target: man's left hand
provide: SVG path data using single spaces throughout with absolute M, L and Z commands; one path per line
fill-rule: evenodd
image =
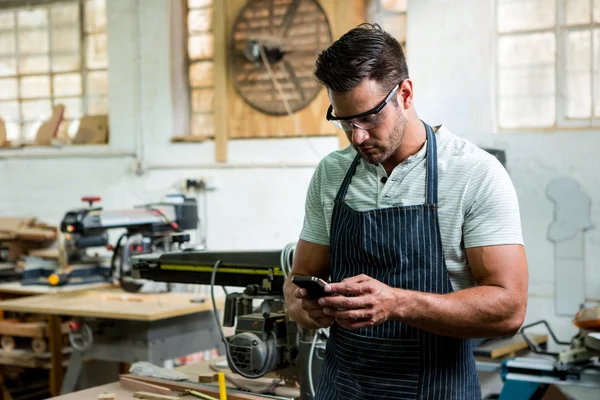
M 323 297 L 319 299 L 319 304 L 325 306 L 322 312 L 335 318 L 336 322 L 345 329 L 353 330 L 378 325 L 389 319 L 397 306 L 397 290 L 390 287 L 381 282 L 363 274 L 345 279 L 338 283 L 331 283 L 326 286 L 325 291 L 343 295 L 356 295 L 352 297 L 341 296 Z

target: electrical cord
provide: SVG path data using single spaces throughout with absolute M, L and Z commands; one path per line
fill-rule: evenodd
M 313 399 L 315 396 L 315 391 L 313 383 L 313 378 L 312 363 L 313 357 L 316 347 L 316 343 L 319 333 L 320 330 L 317 330 L 314 335 L 309 353 L 308 364 L 308 374 L 309 386 Z
M 267 342 L 267 360 L 268 360 L 263 368 L 259 373 L 254 375 L 245 373 L 246 372 L 241 371 L 233 361 L 230 351 L 229 344 L 225 337 L 220 321 L 216 304 L 214 292 L 217 268 L 222 264 L 221 260 L 217 260 L 214 264 L 210 282 L 210 292 L 213 309 L 213 314 L 223 343 L 225 347 L 227 361 L 229 366 L 233 371 L 242 376 L 249 379 L 257 379 L 262 377 L 272 369 L 276 361 L 276 349 L 274 332 L 270 332 L 273 339 L 272 343 Z
M 126 231 L 125 233 L 121 234 L 113 250 L 113 254 L 111 258 L 110 269 L 109 277 L 113 278 L 115 273 L 116 267 L 116 259 L 118 255 L 118 252 L 120 252 L 121 245 L 122 239 L 129 235 Z
M 288 243 L 283 249 L 281 253 L 280 262 L 282 271 L 286 280 L 291 272 L 292 268 L 292 263 L 293 253 L 296 247 L 295 243 Z

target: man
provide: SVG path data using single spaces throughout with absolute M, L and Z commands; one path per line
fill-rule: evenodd
M 364 24 L 350 31 L 329 47 L 317 58 L 315 76 L 327 88 L 331 104 L 326 118 L 345 131 L 351 145 L 324 158 L 316 169 L 308 190 L 304 225 L 295 253 L 291 275 L 316 276 L 331 282 L 325 290 L 334 294 L 314 301 L 289 280 L 285 284 L 286 303 L 291 317 L 305 328 L 331 328 L 323 368 L 317 388 L 316 399 L 481 399 L 480 387 L 469 338 L 515 335 L 522 324 L 526 309 L 528 280 L 527 263 L 523 245 L 518 204 L 514 188 L 504 168 L 494 157 L 441 127 L 432 128 L 420 120 L 413 106 L 413 89 L 403 52 L 398 42 L 376 25 Z

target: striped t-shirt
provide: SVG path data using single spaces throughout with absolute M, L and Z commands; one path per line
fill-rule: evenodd
M 513 184 L 505 169 L 495 157 L 466 140 L 455 135 L 442 126 L 436 132 L 438 152 L 438 215 L 444 255 L 454 291 L 474 286 L 475 282 L 467 261 L 465 248 L 484 246 L 512 244 L 523 244 L 518 201 Z M 389 177 L 382 165 L 373 165 L 366 162 L 359 163 L 345 199 L 346 203 L 355 210 L 361 211 L 398 206 L 418 205 L 425 203 L 426 143 L 420 151 L 397 166 Z M 351 145 L 325 157 L 316 168 L 307 192 L 304 223 L 300 239 L 322 245 L 330 245 L 329 236 L 334 200 L 344 178 L 356 154 Z

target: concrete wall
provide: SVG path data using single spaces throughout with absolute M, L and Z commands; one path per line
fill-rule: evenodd
M 575 332 L 569 318 L 554 317 L 554 244 L 547 239 L 548 229 L 553 220 L 554 206 L 546 196 L 546 189 L 551 180 L 560 177 L 569 177 L 579 182 L 583 190 L 592 200 L 592 221 L 600 222 L 600 182 L 598 154 L 600 147 L 600 130 L 584 130 L 549 133 L 495 133 L 495 33 L 495 1 L 453 0 L 411 0 L 408 12 L 408 61 L 415 87 L 417 111 L 424 120 L 434 124 L 444 123 L 452 131 L 479 145 L 505 149 L 507 157 L 507 167 L 518 194 L 525 242 L 530 270 L 530 298 L 527 323 L 547 317 L 564 340 Z M 586 275 L 586 296 L 590 299 L 600 299 L 600 229 L 591 229 L 585 235 Z

